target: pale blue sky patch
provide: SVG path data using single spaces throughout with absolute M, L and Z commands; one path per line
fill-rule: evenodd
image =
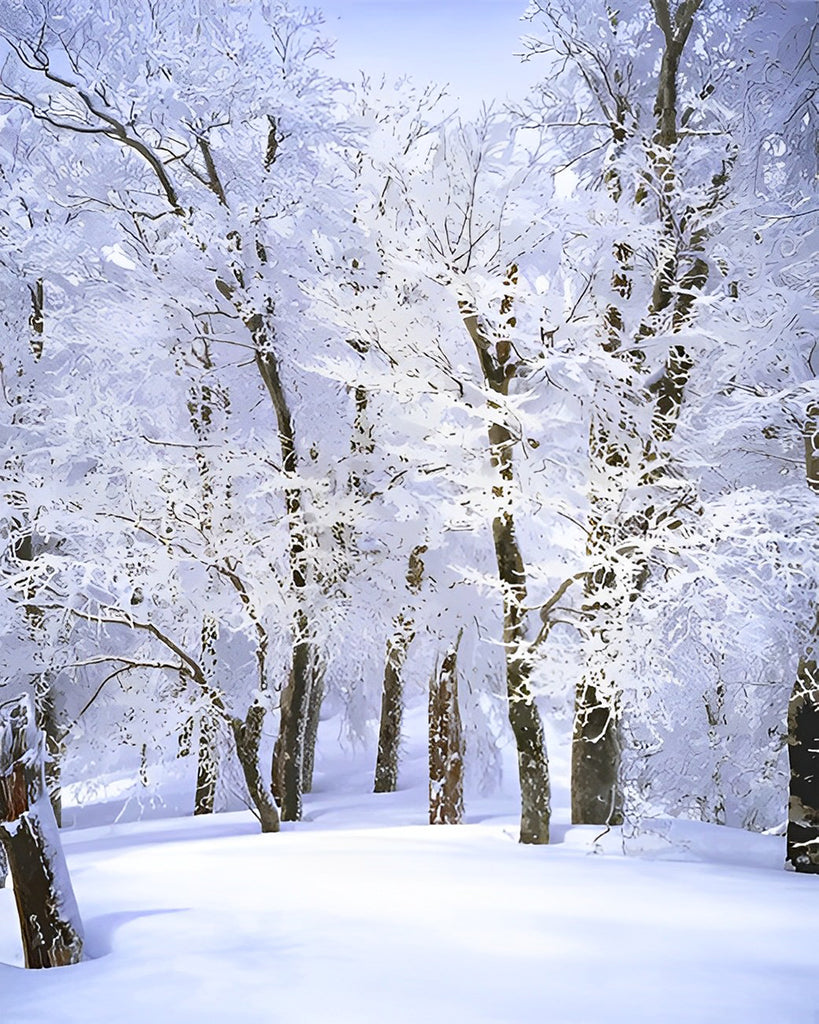
M 393 77 L 408 75 L 421 85 L 429 81 L 450 84 L 449 92 L 455 104 L 467 114 L 474 114 L 482 103 L 522 97 L 538 76 L 537 62 L 522 65 L 518 55 L 522 49 L 520 38 L 528 26 L 519 19 L 527 7 L 526 0 L 325 0 L 317 4 L 326 15 L 326 34 L 336 39 L 336 68 L 343 77 L 357 76 L 360 69 L 372 76 L 386 75 Z

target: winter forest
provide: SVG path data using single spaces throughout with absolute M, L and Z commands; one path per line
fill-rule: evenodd
M 338 77 L 323 15 L 273 0 L 0 0 L 0 876 L 0 991 L 12 990 L 12 1022 L 151 1019 L 147 1010 L 97 1018 L 63 978 L 84 970 L 89 993 L 130 975 L 88 974 L 107 959 L 127 972 L 114 940 L 83 939 L 84 883 L 103 917 L 121 910 L 123 891 L 109 879 L 111 850 L 133 849 L 135 871 L 170 826 L 191 873 L 202 850 L 201 886 L 244 872 L 248 909 L 265 900 L 285 947 L 292 887 L 349 886 L 335 843 L 363 842 L 361 828 L 411 828 L 405 868 L 427 863 L 461 886 L 500 886 L 498 900 L 522 904 L 559 869 L 568 905 L 583 891 L 606 895 L 656 868 L 704 871 L 695 886 L 722 895 L 737 875 L 785 915 L 778 925 L 814 972 L 784 986 L 794 1005 L 732 1013 L 731 1004 L 632 1005 L 626 1020 L 794 1022 L 818 1004 L 817 969 L 796 920 L 815 899 L 819 859 L 819 400 L 817 334 L 817 22 L 814 4 L 771 0 L 541 0 L 504 4 L 536 83 L 523 98 L 459 112 L 442 86 L 396 76 Z M 310 1009 L 295 986 L 272 1017 L 250 999 L 244 1019 L 295 1021 L 590 1021 L 600 1016 L 581 1000 L 540 1016 L 521 994 L 504 1009 L 429 999 L 376 1011 L 340 998 Z M 191 941 L 175 918 L 157 916 L 142 940 L 150 946 Z M 157 1020 L 239 1020 L 208 1001 L 204 1010 L 149 1012 Z M 439 978 L 419 951 L 398 974 Z M 514 941 L 512 919 L 494 935 L 499 949 Z M 78 965 L 64 972 L 18 973 L 25 966 Z M 465 863 L 485 863 L 488 875 L 472 882 Z M 740 860 L 714 867 L 726 842 Z M 277 986 L 275 951 L 261 965 Z M 311 867 L 296 884 L 299 856 Z

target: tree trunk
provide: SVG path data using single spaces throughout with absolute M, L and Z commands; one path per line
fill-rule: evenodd
M 708 743 L 712 758 L 712 780 L 714 784 L 714 799 L 710 805 L 703 800 L 703 820 L 722 825 L 726 825 L 726 814 L 725 797 L 722 768 L 728 758 L 725 749 L 725 725 L 726 690 L 721 673 L 721 663 L 725 656 L 713 658 L 717 671 L 717 677 L 713 696 L 707 693 L 704 698 L 705 710 L 708 723 Z
M 263 727 L 266 714 L 264 706 L 258 703 L 251 704 L 244 720 L 229 715 L 219 694 L 212 689 L 202 667 L 196 661 L 182 654 L 193 680 L 209 698 L 214 715 L 219 715 L 229 726 L 234 737 L 237 756 L 246 782 L 249 798 L 264 832 L 274 832 L 279 830 L 279 814 L 270 790 L 263 781 L 259 763 L 259 755 Z M 199 779 L 204 795 L 207 783 L 207 771 L 203 780 L 201 770 Z M 214 739 L 210 737 L 207 742 L 215 746 Z M 202 740 L 204 729 L 200 735 L 200 757 Z M 214 737 L 218 726 L 212 725 Z
M 640 571 L 633 571 L 623 580 L 623 559 L 616 556 L 617 542 L 616 527 L 604 527 L 610 508 L 597 506 L 592 499 L 593 515 L 588 554 L 599 561 L 587 575 L 583 611 L 590 624 L 591 639 L 587 643 L 583 678 L 576 686 L 571 757 L 571 819 L 573 824 L 620 824 L 622 820 L 622 796 L 619 777 L 620 757 L 619 727 L 614 689 L 606 674 L 610 670 L 606 633 L 613 623 L 613 617 L 622 612 L 623 593 L 626 605 L 639 590 Z M 618 467 L 626 460 L 601 430 L 595 433 L 606 454 L 592 446 L 592 452 L 610 468 L 616 456 Z
M 44 280 L 42 277 L 37 279 L 33 285 L 29 285 L 29 289 L 31 301 L 31 313 L 29 319 L 29 324 L 32 331 L 29 342 L 31 350 L 36 360 L 41 358 L 44 347 L 44 314 L 45 310 L 44 291 Z
M 43 732 L 46 740 L 47 759 L 45 765 L 47 789 L 58 827 L 61 823 L 61 765 L 63 753 L 63 736 L 58 723 L 52 672 L 47 670 L 32 677 L 38 726 Z M 25 525 L 18 523 L 19 532 L 12 545 L 15 556 L 22 562 L 31 562 L 37 553 L 30 517 L 26 518 Z M 32 632 L 34 643 L 39 643 L 44 620 L 44 610 L 32 603 L 26 603 L 24 607 L 26 619 Z M 32 289 L 32 296 L 39 294 L 40 306 L 35 305 L 35 316 L 39 317 L 39 329 L 36 334 L 42 336 L 42 279 L 38 283 L 38 290 Z M 34 594 L 27 593 L 30 602 Z
M 201 715 L 199 726 L 199 736 L 197 756 L 197 779 L 195 797 L 194 815 L 213 814 L 219 765 L 217 742 L 218 731 L 216 722 L 209 715 Z
M 37 728 L 34 709 L 29 698 L 24 695 L 0 706 L 0 839 L 8 859 L 20 924 L 26 967 L 33 968 L 63 966 L 79 962 L 82 954 L 82 927 L 45 782 L 45 738 Z
M 265 714 L 265 710 L 260 704 L 254 704 L 249 708 L 245 721 L 235 717 L 231 722 L 238 758 L 243 771 L 249 795 L 257 813 L 263 833 L 279 832 L 280 823 L 278 811 L 269 788 L 265 785 L 259 765 L 259 751 Z
M 516 744 L 521 795 L 521 811 L 520 842 L 527 844 L 547 844 L 549 840 L 550 818 L 550 788 L 549 767 L 542 721 L 528 683 L 530 669 L 524 659 L 507 659 L 507 679 L 508 713 Z
M 788 708 L 788 747 L 790 775 L 786 857 L 796 871 L 806 873 L 819 873 L 819 672 L 812 648 L 799 664 L 796 683 L 791 695 Z M 814 627 L 814 637 L 819 636 L 819 618 Z
M 298 487 L 292 486 L 284 490 L 289 529 L 289 558 L 292 581 L 298 607 L 294 616 L 294 641 L 291 672 L 281 700 L 280 732 L 275 746 L 272 770 L 272 787 L 281 807 L 282 821 L 297 821 L 301 819 L 304 772 L 304 757 L 314 671 L 318 663 L 317 654 L 309 640 L 309 623 L 304 603 L 307 578 L 306 544 L 302 511 L 302 496 Z M 298 471 L 294 428 L 282 383 L 277 358 L 271 346 L 263 317 L 257 314 L 247 320 L 256 348 L 255 361 L 272 401 L 277 420 L 284 473 L 290 475 Z
M 39 726 L 45 735 L 47 755 L 45 771 L 47 789 L 58 828 L 61 824 L 62 813 L 61 798 L 61 766 L 63 751 L 63 737 L 58 724 L 52 674 L 46 670 L 35 678 L 35 706 Z M 44 347 L 45 309 L 44 280 L 41 276 L 29 288 L 31 303 L 29 322 L 31 328 L 30 347 L 36 361 L 42 357 Z M 22 560 L 32 560 L 35 554 L 33 535 L 30 528 L 28 532 L 22 535 L 15 545 L 15 554 Z M 34 631 L 40 630 L 43 622 L 43 612 L 37 606 L 28 604 L 26 608 L 26 616 Z
M 403 681 L 402 672 L 410 646 L 415 636 L 413 617 L 414 609 L 406 608 L 395 617 L 393 624 L 393 635 L 388 639 L 386 653 L 381 708 L 378 748 L 373 792 L 395 792 L 397 785 L 398 767 L 403 711 Z M 428 545 L 417 545 L 409 556 L 406 578 L 408 590 L 414 595 L 419 593 L 422 587 L 425 568 L 423 558 Z
M 395 619 L 393 636 L 388 639 L 386 653 L 382 694 L 378 747 L 374 783 L 374 793 L 394 792 L 397 787 L 398 765 L 403 713 L 403 690 L 402 669 L 414 634 L 409 624 L 400 613 Z
M 788 745 L 790 776 L 786 858 L 798 872 L 819 874 L 819 673 L 815 656 L 815 646 L 819 640 L 819 612 L 817 612 L 813 627 L 811 642 L 804 657 L 799 662 L 797 677 L 788 705 Z M 808 485 L 815 493 L 819 493 L 819 404 L 810 404 L 804 431 L 806 476 Z
M 616 824 L 621 822 L 620 799 L 618 788 L 619 760 L 620 751 L 616 723 L 612 709 L 600 702 L 595 686 L 585 678 L 576 693 L 571 759 L 571 819 L 573 824 Z
M 313 669 L 318 663 L 308 637 L 308 621 L 304 603 L 307 580 L 307 562 L 301 490 L 292 483 L 284 492 L 289 538 L 288 556 L 297 609 L 293 619 L 294 643 L 291 672 L 281 700 L 280 732 L 275 745 L 271 773 L 271 790 L 280 803 L 283 820 L 299 820 L 302 812 L 302 796 L 305 773 L 304 757 L 313 680 Z M 234 266 L 235 285 L 218 278 L 215 283 L 219 293 L 233 302 L 253 341 L 255 364 L 270 398 L 276 418 L 284 476 L 292 478 L 296 474 L 298 467 L 295 431 L 275 349 L 274 304 L 268 296 L 263 310 L 245 308 L 241 298 L 237 302 L 236 285 L 245 290 L 244 272 Z M 223 206 L 227 207 L 226 194 L 207 141 L 201 136 L 197 141 L 205 164 L 208 186 Z M 271 118 L 265 161 L 268 168 L 277 158 L 279 139 L 277 123 Z M 265 264 L 268 258 L 265 248 L 256 242 L 256 256 Z M 175 191 L 165 190 L 170 202 L 178 207 Z
M 464 811 L 463 776 L 464 763 L 463 736 L 458 698 L 457 654 L 461 636 L 447 653 L 439 671 L 434 672 L 430 682 L 429 708 L 429 824 L 461 824 Z
M 506 584 L 504 600 L 504 640 L 506 655 L 508 713 L 516 744 L 521 795 L 521 819 L 520 842 L 530 844 L 545 844 L 549 842 L 550 815 L 550 780 L 543 725 L 529 685 L 530 666 L 525 639 L 525 608 L 526 587 L 522 560 L 514 532 L 514 525 L 510 512 L 493 520 L 493 534 L 500 579 Z M 502 429 L 493 424 L 489 431 Z
M 62 822 L 61 783 L 61 767 L 64 750 L 63 739 L 59 726 L 55 702 L 55 692 L 51 672 L 43 672 L 35 681 L 35 701 L 38 723 L 45 737 L 47 756 L 45 767 L 45 775 L 47 790 L 58 828 Z
M 324 697 L 324 680 L 325 668 L 323 662 L 313 665 L 307 722 L 305 732 L 302 777 L 302 793 L 308 793 L 312 792 L 315 761 L 315 757 L 321 709 Z M 313 657 L 318 657 L 318 651 L 314 646 L 312 650 Z
M 290 715 L 285 706 L 292 697 L 292 687 L 289 680 L 281 691 L 280 704 L 280 720 L 279 731 L 274 746 L 271 767 L 271 790 L 276 801 L 281 807 L 284 790 L 284 770 L 283 741 L 283 726 L 285 715 Z
M 194 816 L 213 814 L 216 788 L 218 774 L 217 725 L 213 718 L 201 713 L 199 720 L 199 730 L 197 752 L 197 776 L 194 800 Z M 214 392 L 208 383 L 191 384 L 188 401 L 189 419 L 196 438 L 201 442 L 209 442 L 214 410 Z M 194 456 L 200 479 L 202 527 L 205 532 L 212 531 L 212 515 L 216 502 L 211 461 L 205 450 L 198 447 Z M 202 666 L 209 678 L 214 678 L 217 662 L 216 641 L 218 630 L 216 619 L 207 611 L 203 617 L 201 632 L 202 648 L 200 657 Z M 213 366 L 208 336 L 210 329 L 206 320 L 201 325 L 201 348 L 192 351 L 206 373 L 211 373 Z
M 296 617 L 299 636 L 294 644 L 292 666 L 288 682 L 282 693 L 280 713 L 280 728 L 274 751 L 272 775 L 272 789 L 280 804 L 282 821 L 297 821 L 301 819 L 304 770 L 304 755 L 315 659 L 312 645 L 304 638 L 308 627 L 306 616 L 301 610 Z
M 550 812 L 550 785 L 548 759 L 542 722 L 529 685 L 531 649 L 526 639 L 526 578 L 522 555 L 517 541 L 511 508 L 514 479 L 512 448 L 516 441 L 504 423 L 495 421 L 489 423 L 488 436 L 491 462 L 497 471 L 499 482 L 493 489 L 499 510 L 492 523 L 493 540 L 499 579 L 503 587 L 503 635 L 506 666 L 508 713 L 516 744 L 521 795 L 521 819 L 520 842 L 528 844 L 546 844 L 549 840 Z M 509 381 L 515 377 L 516 367 L 510 360 L 511 345 L 500 338 L 493 345 L 476 314 L 462 301 L 461 308 L 464 323 L 475 347 L 485 381 L 490 389 L 503 396 L 508 396 Z M 511 267 L 506 284 L 511 288 L 516 276 L 516 268 Z M 507 312 L 512 299 L 506 296 L 500 311 Z

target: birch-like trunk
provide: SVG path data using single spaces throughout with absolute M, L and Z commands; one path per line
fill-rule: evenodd
M 194 802 L 194 816 L 213 814 L 219 767 L 217 743 L 218 728 L 214 718 L 204 713 L 199 716 L 197 755 L 197 775 Z M 210 439 L 217 396 L 208 383 L 202 383 L 191 387 L 188 400 L 188 410 L 191 426 L 198 441 L 205 443 Z M 203 531 L 210 532 L 213 527 L 213 512 L 217 501 L 211 461 L 204 448 L 197 448 L 194 456 L 200 480 L 200 507 Z M 200 662 L 205 670 L 215 674 L 217 660 L 216 641 L 218 631 L 216 622 L 210 613 L 206 612 L 202 621 Z M 209 339 L 209 325 L 204 321 L 201 327 L 201 348 L 193 353 L 207 375 L 213 370 Z
M 571 757 L 571 821 L 576 824 L 616 824 L 620 818 L 619 768 L 620 756 L 615 689 L 608 677 L 606 631 L 618 613 L 618 605 L 633 587 L 633 580 L 622 580 L 622 569 L 613 556 L 618 537 L 616 527 L 609 524 L 613 513 L 611 499 L 607 497 L 600 498 L 592 486 L 589 541 L 586 549 L 590 567 L 585 583 L 583 613 L 590 626 L 590 636 L 586 644 L 584 674 L 576 688 Z M 607 495 L 606 486 L 626 465 L 629 455 L 614 442 L 602 424 L 594 423 L 590 432 L 590 456 L 592 480 L 602 481 L 602 495 Z
M 19 919 L 26 967 L 33 968 L 64 966 L 80 962 L 83 947 L 82 926 L 45 781 L 45 737 L 38 728 L 31 699 L 24 695 L 0 706 L 0 839 L 8 861 Z
M 218 776 L 219 759 L 217 744 L 218 729 L 217 724 L 211 716 L 202 714 L 200 718 L 197 752 L 197 775 L 194 806 L 194 815 L 213 814 Z

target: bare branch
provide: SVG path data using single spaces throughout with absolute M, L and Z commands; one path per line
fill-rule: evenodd
M 547 639 L 552 627 L 557 622 L 550 617 L 551 612 L 569 589 L 575 582 L 584 581 L 588 578 L 588 572 L 584 570 L 564 580 L 548 600 L 540 608 L 540 615 L 543 625 L 538 635 L 532 643 L 530 648 L 532 652 Z

